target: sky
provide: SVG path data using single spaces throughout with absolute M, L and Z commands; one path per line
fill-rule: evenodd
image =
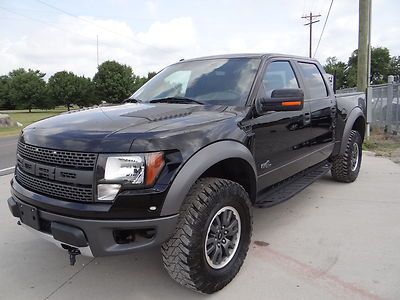
M 130 1 L 126 0 L 75 0 L 67 1 L 45 0 L 0 0 L 0 74 L 6 74 L 12 70 L 20 67 L 38 69 L 47 74 L 46 79 L 57 71 L 68 70 L 80 75 L 92 77 L 97 69 L 97 36 L 98 42 L 99 63 L 108 60 L 114 60 L 131 66 L 136 74 L 145 75 L 151 71 L 158 71 L 164 67 L 181 59 L 217 54 L 266 52 L 284 53 L 304 56 L 308 55 L 309 30 L 301 16 L 311 13 L 321 15 L 320 22 L 313 25 L 313 46 L 314 52 L 322 31 L 331 0 L 260 0 L 205 0 L 201 1 L 157 0 Z M 336 56 L 345 63 L 358 44 L 358 0 L 334 0 L 328 21 L 315 56 L 323 65 L 327 57 Z M 389 48 L 391 55 L 400 55 L 400 23 L 398 19 L 400 8 L 400 0 L 372 0 L 372 31 L 371 36 L 372 46 L 383 46 Z

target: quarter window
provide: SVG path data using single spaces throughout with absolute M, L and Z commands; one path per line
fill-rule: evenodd
M 303 77 L 306 87 L 308 87 L 309 93 L 310 94 L 308 98 L 310 99 L 314 99 L 323 98 L 327 96 L 327 90 L 322 76 L 316 65 L 311 63 L 299 63 L 300 68 L 302 72 Z

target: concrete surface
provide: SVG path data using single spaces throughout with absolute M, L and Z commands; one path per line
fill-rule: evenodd
M 4 175 L 8 173 L 9 175 L 10 171 L 10 168 L 14 166 L 15 164 L 16 155 L 16 151 L 18 136 L 12 136 L 8 137 L 1 137 L 0 140 L 0 175 Z
M 0 177 L 0 293 L 1 299 L 176 299 L 375 299 L 400 299 L 400 166 L 384 158 L 365 156 L 359 180 L 352 184 L 342 184 L 334 182 L 326 176 L 287 202 L 269 209 L 256 209 L 254 215 L 254 233 L 249 253 L 242 269 L 233 282 L 220 292 L 211 296 L 197 294 L 174 283 L 164 271 L 158 250 L 124 256 L 92 259 L 80 257 L 74 267 L 69 267 L 66 253 L 49 243 L 39 240 L 24 229 L 16 225 L 16 221 L 9 213 L 5 200 L 9 195 L 9 186 L 10 175 Z

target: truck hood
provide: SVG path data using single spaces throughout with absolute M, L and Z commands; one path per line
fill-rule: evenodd
M 89 152 L 129 152 L 135 138 L 145 139 L 147 135 L 149 138 L 156 132 L 164 130 L 172 131 L 190 127 L 196 127 L 234 117 L 235 113 L 231 111 L 226 111 L 227 106 L 207 106 L 187 104 L 154 104 L 131 103 L 121 105 L 97 107 L 73 111 L 39 121 L 26 127 L 21 134 L 21 141 L 31 145 L 53 149 Z

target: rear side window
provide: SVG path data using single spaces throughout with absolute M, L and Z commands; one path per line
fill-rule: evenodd
M 277 61 L 269 64 L 266 69 L 263 79 L 262 84 L 263 84 L 263 88 L 267 96 L 271 96 L 272 91 L 278 89 L 299 88 L 298 83 L 292 68 L 288 61 Z
M 323 98 L 327 96 L 327 90 L 322 76 L 316 65 L 311 63 L 299 63 L 300 68 L 302 72 L 304 81 L 306 86 L 308 87 L 309 91 L 310 94 L 308 98 L 311 99 Z

